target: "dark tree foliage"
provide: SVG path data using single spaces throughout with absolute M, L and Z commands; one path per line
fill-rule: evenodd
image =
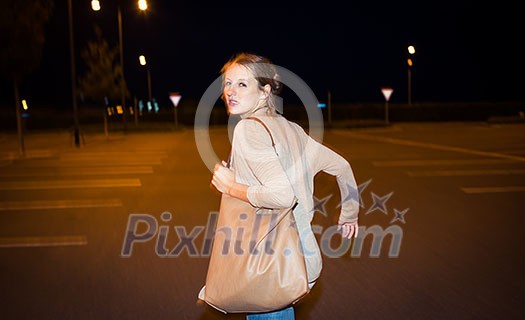
M 80 53 L 87 67 L 85 75 L 80 79 L 79 86 L 80 93 L 84 99 L 96 102 L 102 102 L 106 97 L 111 101 L 118 101 L 120 98 L 120 86 L 122 81 L 124 81 L 125 95 L 130 96 L 123 76 L 121 65 L 118 61 L 119 46 L 111 47 L 103 37 L 100 28 L 96 27 L 95 30 L 96 36 L 96 40 L 88 42 L 87 47 Z

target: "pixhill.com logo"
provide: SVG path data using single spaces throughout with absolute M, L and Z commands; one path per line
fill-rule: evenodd
M 188 228 L 182 225 L 173 225 L 173 215 L 169 212 L 163 212 L 158 220 L 154 215 L 142 213 L 130 214 L 128 221 L 121 252 L 121 257 L 131 257 L 136 245 L 150 245 L 158 257 L 168 258 L 178 257 L 185 253 L 191 257 L 209 257 L 212 247 L 215 235 L 218 231 L 222 234 L 221 241 L 224 248 L 229 246 L 225 243 L 238 242 L 238 236 L 244 230 L 215 230 L 219 212 L 209 212 L 206 225 L 199 225 Z M 352 194 L 359 198 L 361 208 L 360 221 L 366 220 L 367 216 L 374 214 L 381 214 L 388 225 L 384 227 L 385 223 L 368 226 L 360 226 L 358 236 L 352 239 L 342 238 L 337 225 L 327 227 L 317 224 L 312 225 L 313 233 L 319 236 L 319 245 L 323 255 L 332 258 L 337 258 L 349 255 L 354 258 L 362 257 L 366 241 L 371 241 L 368 257 L 379 258 L 383 252 L 390 258 L 397 258 L 400 253 L 403 236 L 403 230 L 402 226 L 406 224 L 405 216 L 409 208 L 401 210 L 394 207 L 391 213 L 388 208 L 387 203 L 394 194 L 394 191 L 381 196 L 372 191 L 368 193 L 372 202 L 367 208 L 363 199 L 365 193 L 372 181 L 372 179 L 358 185 L 358 190 Z M 330 194 L 320 199 L 314 196 L 314 211 L 328 218 L 327 202 L 334 195 Z M 239 247 L 233 254 L 252 253 L 249 242 L 246 249 Z M 246 225 L 241 228 L 260 228 L 258 224 L 252 226 Z M 270 243 L 265 253 L 272 253 Z M 304 255 L 314 254 L 302 251 Z M 271 225 L 266 227 L 271 229 Z M 334 242 L 339 244 L 334 246 Z M 386 246 L 386 250 L 381 249 Z

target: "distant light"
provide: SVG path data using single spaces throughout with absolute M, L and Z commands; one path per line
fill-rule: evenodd
M 99 11 L 101 9 L 100 4 L 101 3 L 97 0 L 93 0 L 91 1 L 92 9 L 95 11 Z
M 409 54 L 413 55 L 414 53 L 415 55 L 415 47 L 411 45 L 411 46 L 408 47 L 408 50 Z
M 28 110 L 28 107 L 27 102 L 24 98 L 22 101 L 22 106 L 24 110 Z
M 319 108 L 326 108 L 326 103 L 318 103 L 317 106 Z
M 160 109 L 159 106 L 159 105 L 153 98 L 153 104 L 155 113 L 158 113 Z
M 412 60 L 409 58 L 407 60 L 408 66 L 410 66 L 410 68 L 413 64 Z
M 118 105 L 116 106 L 117 114 L 123 114 L 124 110 L 123 112 L 123 107 L 120 105 Z
M 147 65 L 146 64 L 146 59 L 144 55 L 140 55 L 139 58 L 139 63 L 143 66 Z
M 139 9 L 143 11 L 147 10 L 148 7 L 147 2 L 146 0 L 139 0 L 138 3 Z

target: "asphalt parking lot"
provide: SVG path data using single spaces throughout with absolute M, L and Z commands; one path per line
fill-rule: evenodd
M 236 319 L 242 315 L 224 315 L 197 301 L 197 294 L 204 282 L 208 259 L 204 246 L 210 216 L 218 210 L 219 195 L 209 187 L 211 175 L 198 153 L 193 129 L 186 128 L 176 131 L 113 133 L 108 137 L 101 133 L 85 134 L 81 148 L 76 148 L 68 131 L 33 132 L 26 136 L 27 157 L 18 158 L 16 134 L 0 133 L 0 251 L 1 313 L 3 319 Z M 388 127 L 325 130 L 323 142 L 350 160 L 360 189 L 362 204 L 360 215 L 360 241 L 352 244 L 342 243 L 331 227 L 337 222 L 339 193 L 333 177 L 321 173 L 315 180 L 318 209 L 313 224 L 324 249 L 324 268 L 318 284 L 296 307 L 296 319 L 522 319 L 525 315 L 522 303 L 524 292 L 522 231 L 525 219 L 521 202 L 525 193 L 525 124 L 490 124 L 482 122 L 444 122 L 440 123 L 395 123 Z M 132 215 L 156 221 L 154 236 L 134 244 L 132 253 L 123 257 L 122 250 Z M 210 139 L 218 158 L 225 158 L 229 149 L 227 128 L 219 126 L 210 129 Z M 191 236 L 193 241 L 182 246 L 180 237 Z

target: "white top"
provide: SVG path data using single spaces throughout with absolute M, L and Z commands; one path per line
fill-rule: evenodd
M 339 219 L 344 222 L 353 222 L 357 220 L 359 208 L 359 195 L 355 179 L 350 164 L 342 156 L 311 138 L 300 126 L 279 115 L 273 116 L 267 116 L 263 109 L 250 116 L 256 117 L 264 122 L 272 134 L 275 144 L 275 151 L 270 137 L 265 128 L 258 121 L 251 119 L 241 119 L 234 129 L 231 155 L 232 159 L 232 167 L 235 171 L 236 182 L 249 185 L 247 196 L 250 202 L 254 207 L 277 208 L 285 208 L 290 206 L 294 200 L 294 195 L 299 204 L 293 209 L 306 261 L 309 282 L 313 282 L 319 277 L 322 267 L 321 253 L 315 237 L 311 227 L 314 211 L 314 203 L 313 196 L 315 175 L 321 171 L 336 177 L 342 200 L 341 211 Z

